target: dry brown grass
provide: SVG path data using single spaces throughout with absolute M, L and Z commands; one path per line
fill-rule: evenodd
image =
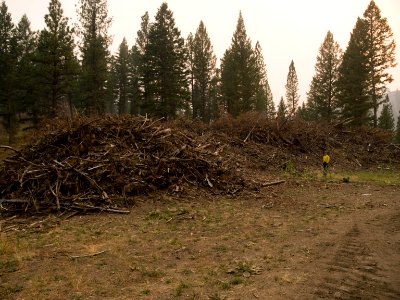
M 1 236 L 0 269 L 0 295 L 5 299 L 237 299 L 263 298 L 268 295 L 274 299 L 292 299 L 299 295 L 311 298 L 314 272 L 323 272 L 320 259 L 334 257 L 335 247 L 341 244 L 350 223 L 366 213 L 382 212 L 381 204 L 396 205 L 395 192 L 391 186 L 370 186 L 349 184 L 297 181 L 267 189 L 260 193 L 247 192 L 236 197 L 211 196 L 200 191 L 175 196 L 163 194 L 149 198 L 138 198 L 131 214 L 126 216 L 104 214 L 74 217 L 69 219 L 53 219 L 22 231 L 11 231 Z M 371 205 L 366 206 L 362 193 L 374 194 L 376 212 Z M 387 211 L 393 213 L 395 207 L 386 207 Z

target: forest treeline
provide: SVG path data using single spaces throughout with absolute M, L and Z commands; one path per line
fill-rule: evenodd
M 143 15 L 134 45 L 130 47 L 124 38 L 115 54 L 110 53 L 109 48 L 111 41 L 108 31 L 111 21 L 107 7 L 107 0 L 79 0 L 77 11 L 80 24 L 73 26 L 64 15 L 60 0 L 49 0 L 48 13 L 44 16 L 46 27 L 39 32 L 33 31 L 26 14 L 14 25 L 5 1 L 0 5 L 0 115 L 11 144 L 19 126 L 27 123 L 34 126 L 43 119 L 62 115 L 71 117 L 75 114 L 98 115 L 110 113 L 144 115 L 168 119 L 182 117 L 198 119 L 208 123 L 227 113 L 235 117 L 245 112 L 256 111 L 266 118 L 288 119 L 300 117 L 308 121 L 319 121 L 346 120 L 348 124 L 373 126 L 395 131 L 395 122 L 391 105 L 388 99 L 386 85 L 394 80 L 388 70 L 395 66 L 395 43 L 391 29 L 374 1 L 370 2 L 363 15 L 357 19 L 346 49 L 342 51 L 329 30 L 319 49 L 314 75 L 306 99 L 300 106 L 298 82 L 294 61 L 290 62 L 287 76 L 286 93 L 275 107 L 260 43 L 253 44 L 246 33 L 244 20 L 240 12 L 230 46 L 224 53 L 219 67 L 205 24 L 201 21 L 195 32 L 184 38 L 176 26 L 173 14 L 166 3 L 162 3 L 152 21 L 147 12 Z M 400 133 L 399 120 L 396 131 Z

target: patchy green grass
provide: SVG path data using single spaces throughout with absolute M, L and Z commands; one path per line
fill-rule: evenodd
M 329 174 L 327 179 L 331 181 L 339 181 L 347 183 L 356 182 L 361 183 L 372 182 L 380 184 L 389 185 L 400 185 L 400 172 L 391 170 L 364 170 L 360 171 L 354 171 L 333 173 Z
M 343 170 L 339 171 L 333 170 L 331 169 L 326 177 L 324 177 L 321 170 L 316 170 L 306 169 L 302 172 L 298 173 L 293 173 L 285 172 L 282 177 L 290 178 L 294 178 L 304 180 L 308 182 L 317 181 L 335 182 L 352 183 L 376 183 L 386 185 L 400 185 L 400 171 L 391 169 L 391 168 L 386 169 L 382 169 L 368 170 L 344 171 Z

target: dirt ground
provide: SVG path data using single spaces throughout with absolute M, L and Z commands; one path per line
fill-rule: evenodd
M 246 191 L 234 196 L 207 193 L 200 189 L 176 194 L 161 194 L 150 197 L 137 197 L 129 215 L 105 214 L 74 216 L 69 215 L 36 217 L 27 220 L 13 219 L 0 219 L 0 299 L 275 299 L 400 299 L 400 186 L 381 183 L 347 183 L 337 180 L 324 181 L 289 178 L 283 184 L 262 188 L 258 191 Z

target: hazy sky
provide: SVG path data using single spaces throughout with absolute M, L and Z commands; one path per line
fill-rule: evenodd
M 218 59 L 221 59 L 226 49 L 230 46 L 240 10 L 243 16 L 248 36 L 254 46 L 256 41 L 260 41 L 268 73 L 268 78 L 276 104 L 285 93 L 285 87 L 290 61 L 294 60 L 299 83 L 301 102 L 305 100 L 312 77 L 315 73 L 314 68 L 319 49 L 328 31 L 332 32 L 335 40 L 345 50 L 358 16 L 361 18 L 371 0 L 195 0 L 108 0 L 109 8 L 109 14 L 113 19 L 113 23 L 110 29 L 110 33 L 113 37 L 112 49 L 114 53 L 125 36 L 130 46 L 134 43 L 141 21 L 141 16 L 148 10 L 151 22 L 162 2 L 167 2 L 170 10 L 173 12 L 176 24 L 185 39 L 190 32 L 195 33 L 200 21 L 204 22 Z M 5 0 L 14 23 L 18 22 L 22 15 L 26 13 L 35 31 L 44 28 L 44 16 L 48 11 L 49 0 Z M 375 0 L 383 16 L 387 18 L 397 44 L 396 57 L 400 64 L 400 0 Z M 76 11 L 75 6 L 79 0 L 60 0 L 66 16 L 76 22 Z M 388 87 L 392 90 L 400 89 L 400 65 L 390 71 L 395 79 Z

